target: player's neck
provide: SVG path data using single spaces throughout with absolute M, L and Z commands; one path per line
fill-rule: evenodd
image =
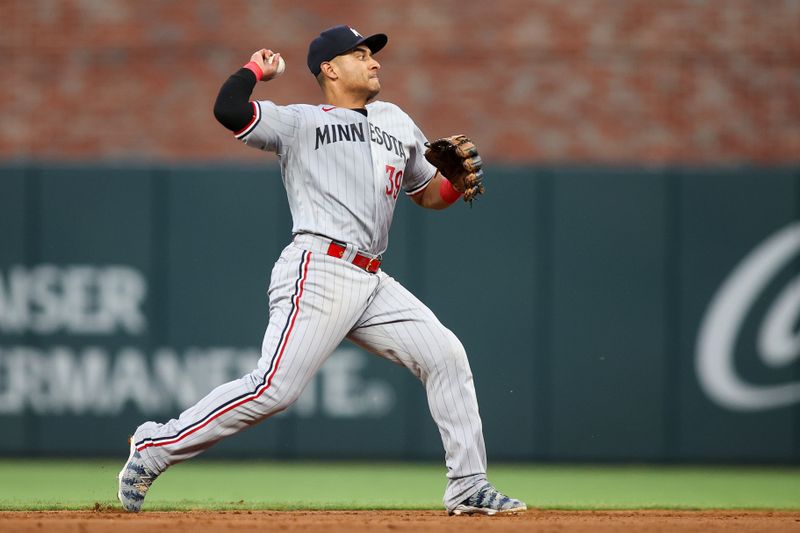
M 351 93 L 339 93 L 335 91 L 325 90 L 324 94 L 327 104 L 342 108 L 357 109 L 364 108 L 368 102 L 368 98 L 363 95 L 359 95 Z

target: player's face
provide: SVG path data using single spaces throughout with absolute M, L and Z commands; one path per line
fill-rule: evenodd
M 365 96 L 367 101 L 372 100 L 380 91 L 380 83 L 378 75 L 380 65 L 373 57 L 368 47 L 364 46 L 358 46 L 352 51 L 335 58 L 340 77 L 349 92 Z

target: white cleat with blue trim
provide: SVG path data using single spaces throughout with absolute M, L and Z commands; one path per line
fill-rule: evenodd
M 118 475 L 119 486 L 118 491 L 118 497 L 124 509 L 129 512 L 140 512 L 146 494 L 158 474 L 153 472 L 144 465 L 143 459 L 131 439 L 130 446 L 130 453 L 127 461 Z
M 527 510 L 526 504 L 521 501 L 509 497 L 496 490 L 490 483 L 487 483 L 474 494 L 459 504 L 454 508 L 448 511 L 449 515 L 468 515 L 475 514 L 492 515 L 522 512 Z

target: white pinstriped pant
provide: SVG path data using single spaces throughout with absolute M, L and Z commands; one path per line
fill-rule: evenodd
M 315 373 L 343 339 L 347 338 L 367 350 L 408 368 L 425 386 L 431 414 L 439 429 L 445 450 L 448 482 L 444 497 L 444 505 L 450 509 L 477 490 L 486 480 L 486 454 L 472 373 L 463 346 L 453 333 L 442 325 L 429 309 L 394 279 L 382 272 L 371 274 L 349 263 L 356 251 L 349 246 L 343 259 L 326 256 L 329 241 L 310 235 L 299 235 L 283 252 L 273 268 L 269 291 L 270 317 L 262 347 L 262 356 L 255 370 L 239 379 L 219 386 L 196 404 L 165 424 L 147 422 L 138 427 L 134 435 L 136 446 L 150 467 L 159 473 L 176 463 L 193 457 L 223 438 L 236 433 L 289 407 L 300 395 Z

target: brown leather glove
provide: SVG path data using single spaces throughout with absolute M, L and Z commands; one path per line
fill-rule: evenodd
M 471 203 L 477 196 L 486 192 L 482 183 L 483 176 L 482 161 L 475 145 L 463 133 L 449 137 L 441 138 L 426 144 L 427 149 L 424 155 L 427 160 L 438 169 L 443 176 L 448 179 L 456 190 L 463 193 L 464 201 Z

